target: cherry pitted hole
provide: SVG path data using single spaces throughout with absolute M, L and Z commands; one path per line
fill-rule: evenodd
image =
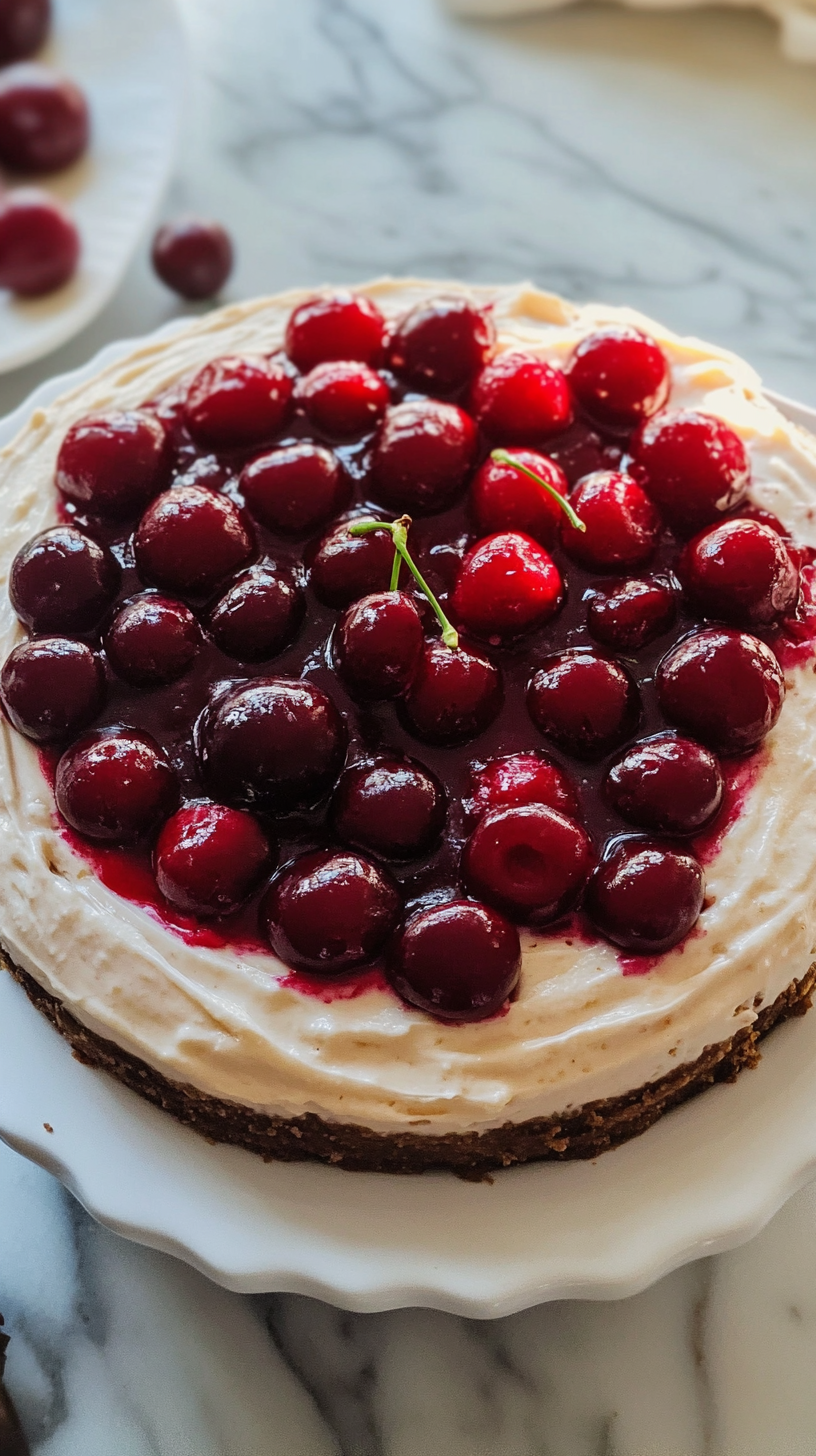
M 347 768 L 340 777 L 331 805 L 331 820 L 334 833 L 343 842 L 388 858 L 404 861 L 425 854 L 438 842 L 445 824 L 447 801 L 444 787 L 430 770 L 413 759 L 383 756 L 361 761 Z
M 659 577 L 643 578 L 631 578 L 607 589 L 593 589 L 589 597 L 587 612 L 587 624 L 593 637 L 604 645 L 622 652 L 635 652 L 669 630 L 673 625 L 676 617 L 678 592 L 670 581 Z
M 267 560 L 252 566 L 237 577 L 211 609 L 208 618 L 209 631 L 220 650 L 238 662 L 258 662 L 275 656 L 295 638 L 305 616 L 305 595 L 293 572 Z
M 578 823 L 541 803 L 532 803 L 489 810 L 480 820 L 466 844 L 462 855 L 462 872 L 466 886 L 476 896 L 501 910 L 511 918 L 530 924 L 546 924 L 576 905 L 593 865 L 592 849 L 587 834 Z
M 743 503 L 750 483 L 750 462 L 745 446 L 739 436 L 721 420 L 701 412 L 690 410 L 667 410 L 646 421 L 634 437 L 631 447 L 639 479 L 670 525 L 690 535 Z
M 555 614 L 562 603 L 564 592 L 561 576 L 550 554 L 529 536 L 515 531 L 495 534 L 476 543 L 465 556 L 452 596 L 453 616 L 478 636 L 496 640 L 517 635 L 535 626 L 542 626 Z
M 315 530 L 345 507 L 351 495 L 351 483 L 335 454 L 325 446 L 303 441 L 274 450 L 255 459 L 243 469 L 239 483 L 247 508 L 255 519 L 272 531 L 289 535 L 300 535 Z
M 151 253 L 153 266 L 158 276 L 168 287 L 187 300 L 194 301 L 210 299 L 219 293 L 232 272 L 234 256 L 231 237 L 219 223 L 192 218 L 182 218 L 158 228 L 154 238 Z
M 92 515 L 115 520 L 137 514 L 169 483 L 171 464 L 170 442 L 164 426 L 155 414 L 144 408 L 86 416 L 76 422 L 65 435 L 57 459 L 55 481 L 57 488 L 66 500 Z
M 159 891 L 169 903 L 186 914 L 205 918 L 230 915 L 236 912 L 255 890 L 269 869 L 272 857 L 268 840 L 256 818 L 248 812 L 209 802 L 197 802 L 181 808 L 167 820 L 160 833 L 154 852 L 154 868 Z
M 305 373 L 326 360 L 356 360 L 375 367 L 382 360 L 385 331 L 385 320 L 376 305 L 366 298 L 346 291 L 341 291 L 332 295 L 318 296 L 307 300 L 294 310 L 287 324 L 285 344 L 287 354 L 300 371 Z
M 139 575 L 145 582 L 183 594 L 201 595 L 214 590 L 228 575 L 247 563 L 257 552 L 254 537 L 247 515 L 230 499 L 201 485 L 175 486 L 157 498 L 144 513 L 134 538 L 134 554 Z
M 51 23 L 51 0 L 5 0 L 0 7 L 0 67 L 33 55 L 45 43 Z
M 785 679 L 775 655 L 767 645 L 754 636 L 732 629 L 709 628 L 689 635 L 670 649 L 659 665 L 656 679 L 660 706 L 666 719 L 721 754 L 740 754 L 755 748 L 775 725 L 785 698 Z
M 198 621 L 188 607 L 178 600 L 149 591 L 129 599 L 118 609 L 105 634 L 104 647 L 112 667 L 119 677 L 138 687 L 147 689 L 171 683 L 184 675 L 195 661 L 203 641 Z
M 302 856 L 273 880 L 261 903 L 261 921 L 273 950 L 289 967 L 325 976 L 339 976 L 377 958 L 396 927 L 403 909 L 399 890 L 387 871 L 362 855 L 340 849 L 315 851 Z
M 443 511 L 454 502 L 463 490 L 476 451 L 476 429 L 471 417 L 455 405 L 428 399 L 404 402 L 389 409 L 375 441 L 371 463 L 373 497 L 389 508 L 420 515 Z
M 226 356 L 208 363 L 196 374 L 189 387 L 184 407 L 184 420 L 191 435 L 198 445 L 217 450 L 255 446 L 273 438 L 286 424 L 293 407 L 294 380 L 284 361 L 256 356 Z
M 464 298 L 441 296 L 428 302 L 418 304 L 399 321 L 392 335 L 388 355 L 388 366 L 413 388 L 431 393 L 449 393 L 464 387 L 488 360 L 495 345 L 495 329 L 490 313 Z
M 677 567 L 686 594 L 694 607 L 704 615 L 747 626 L 766 626 L 795 609 L 799 591 L 799 573 L 784 542 L 776 532 L 760 522 L 736 518 L 726 521 L 702 533 L 687 545 Z
M 337 624 L 334 639 L 334 657 L 338 672 L 354 695 L 363 699 L 380 700 L 397 697 L 407 688 L 416 671 L 423 648 L 423 621 L 412 598 L 403 592 L 388 591 L 363 597 L 347 609 Z
M 644 954 L 663 953 L 679 943 L 694 926 L 702 910 L 705 888 L 703 870 L 690 853 L 657 840 L 639 836 L 624 836 L 611 843 L 591 879 L 587 891 L 586 904 L 594 924 L 609 940 L 628 951 Z
M 353 438 L 373 431 L 383 417 L 390 398 L 390 391 L 383 376 L 362 363 L 346 360 L 324 362 L 316 366 L 298 385 L 296 397 L 312 426 L 326 435 L 339 440 Z
M 522 352 L 508 352 L 489 362 L 475 379 L 470 398 L 470 408 L 482 429 L 494 442 L 505 445 L 515 442 L 519 444 L 534 444 L 567 428 L 573 419 L 573 406 L 568 383 L 562 371 L 540 359 Z
M 660 734 L 636 743 L 610 768 L 604 783 L 604 791 L 607 799 L 623 818 L 643 828 L 667 833 L 684 835 L 698 832 L 714 818 L 722 803 L 723 777 L 718 760 L 712 752 L 693 740 L 675 734 Z
M 386 590 L 390 582 L 394 556 L 394 549 L 391 536 L 386 532 L 373 532 L 357 537 L 350 535 L 348 527 L 350 523 L 333 526 L 320 541 L 309 565 L 309 582 L 319 600 L 325 605 L 336 608 L 345 608 L 364 595 Z
M 563 514 L 561 508 L 548 491 L 512 466 L 489 457 L 477 471 L 471 483 L 469 495 L 471 510 L 479 533 L 483 535 L 510 530 L 520 531 L 547 547 L 555 543 Z M 539 452 L 522 447 L 511 448 L 510 452 L 521 463 L 541 477 L 561 496 L 566 497 L 569 491 L 568 481 L 561 467 L 553 460 Z
M 45 66 L 32 62 L 23 62 L 0 71 L 0 163 L 13 171 L 40 174 L 61 171 L 77 160 L 87 148 L 89 135 L 89 114 L 84 94 L 74 82 Z
M 571 388 L 585 413 L 604 428 L 626 432 L 633 429 L 665 406 L 670 393 L 671 373 L 668 359 L 655 341 L 633 326 L 619 325 L 600 330 L 585 337 L 574 350 L 567 371 Z
M 118 564 L 110 551 L 72 526 L 60 525 L 39 533 L 18 551 L 12 564 L 9 583 L 9 597 L 18 617 L 31 631 L 48 633 L 61 632 L 82 634 L 93 630 L 109 607 L 119 587 L 121 574 Z
M 205 711 L 197 731 L 197 749 L 205 783 L 214 797 L 236 805 L 259 808 L 271 812 L 284 812 L 300 804 L 313 802 L 335 782 L 345 756 L 348 735 L 342 718 L 329 696 L 311 682 L 279 678 L 263 678 L 228 688 Z
M 7 658 L 0 676 L 0 697 L 7 716 L 17 730 L 37 743 L 55 743 L 71 737 L 91 723 L 103 706 L 105 699 L 105 677 L 101 659 L 87 646 L 70 638 L 44 637 L 25 641 L 18 645 Z
M 0 287 L 22 297 L 40 297 L 62 287 L 75 275 L 81 251 L 80 237 L 75 224 L 65 209 L 47 193 L 32 187 L 20 187 L 0 196 Z
M 163 750 L 150 734 L 130 727 L 116 727 L 91 732 L 78 739 L 62 756 L 57 766 L 55 792 L 57 807 L 68 824 L 88 839 L 124 845 L 133 843 L 151 834 L 175 810 L 178 799 L 178 786 L 176 776 Z
M 564 547 L 573 559 L 590 569 L 619 572 L 645 565 L 652 557 L 658 544 L 661 528 L 660 518 L 654 505 L 642 487 L 628 474 L 602 470 L 582 479 L 570 496 L 570 503 L 586 528 L 583 532 L 577 529 L 564 517 L 561 524 L 561 536 Z
M 542 752 L 524 752 L 493 759 L 482 765 L 472 767 L 468 795 L 463 802 L 467 817 L 471 820 L 480 818 L 490 810 L 534 804 L 542 804 L 572 819 L 580 818 L 580 808 L 576 790 L 567 774 Z
M 413 679 L 400 705 L 400 713 L 410 731 L 425 742 L 444 744 L 463 743 L 476 737 L 495 720 L 503 704 L 503 687 L 500 669 L 486 657 L 461 643 L 457 649 L 448 648 L 443 642 L 437 640 L 426 643 Z
M 528 712 L 537 728 L 573 756 L 589 759 L 600 756 L 623 743 L 636 729 L 640 714 L 640 702 L 636 685 L 622 665 L 587 648 L 578 647 L 547 657 L 531 679 L 527 695 Z
M 387 969 L 389 979 L 402 999 L 439 1019 L 464 1022 L 482 1020 L 499 1012 L 517 985 L 521 967 L 521 947 L 516 927 L 498 911 L 471 900 L 456 899 L 423 910 L 411 917 L 391 947 Z

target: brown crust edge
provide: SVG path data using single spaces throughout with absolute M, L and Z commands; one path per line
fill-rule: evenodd
M 809 1010 L 816 979 L 816 961 L 801 980 L 792 982 L 771 1005 L 759 1011 L 755 1022 L 725 1042 L 707 1047 L 696 1061 L 679 1066 L 664 1077 L 619 1096 L 586 1104 L 573 1112 L 466 1134 L 378 1133 L 356 1124 L 330 1123 L 311 1113 L 289 1119 L 263 1114 L 167 1079 L 136 1057 L 82 1026 L 65 1007 L 13 961 L 0 945 L 0 961 L 23 988 L 32 1002 L 70 1043 L 77 1060 L 109 1074 L 210 1141 L 236 1145 L 270 1160 L 296 1161 L 317 1160 L 351 1170 L 415 1173 L 431 1169 L 448 1169 L 467 1179 L 481 1179 L 493 1170 L 537 1160 L 590 1159 L 641 1134 L 665 1113 L 716 1082 L 733 1081 L 743 1069 L 756 1067 L 760 1059 L 758 1043 L 775 1025 Z

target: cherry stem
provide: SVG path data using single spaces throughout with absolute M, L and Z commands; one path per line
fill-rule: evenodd
M 349 533 L 353 536 L 358 537 L 375 530 L 385 530 L 391 534 L 395 552 L 395 558 L 391 581 L 391 590 L 397 590 L 401 563 L 405 563 L 430 604 L 442 628 L 442 639 L 447 648 L 456 649 L 459 645 L 459 637 L 457 632 L 443 610 L 439 602 L 415 564 L 407 548 L 407 540 L 408 530 L 411 524 L 411 518 L 406 515 L 393 522 L 379 521 L 360 521 L 349 526 Z
M 491 459 L 498 463 L 508 465 L 531 479 L 550 495 L 564 513 L 572 527 L 581 532 L 586 532 L 586 526 L 566 499 L 549 483 L 515 456 L 503 449 L 496 449 L 491 452 Z

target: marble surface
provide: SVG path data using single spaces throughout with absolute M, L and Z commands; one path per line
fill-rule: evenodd
M 426 0 L 183 0 L 193 62 L 182 151 L 167 211 L 189 208 L 218 215 L 234 230 L 240 254 L 230 298 L 292 284 L 407 270 L 493 281 L 524 276 L 577 297 L 630 301 L 677 327 L 722 341 L 748 355 L 775 388 L 816 404 L 816 89 L 812 72 L 779 57 L 771 21 L 750 12 L 633 13 L 587 6 L 550 16 L 491 25 L 456 21 Z M 11 1337 L 7 1376 L 36 1456 L 484 1456 L 803 1456 L 816 1450 L 816 1188 L 802 1193 L 746 1248 L 684 1269 L 638 1297 L 618 1304 L 557 1304 L 484 1325 L 418 1310 L 355 1317 L 292 1295 L 249 1300 L 225 1294 L 183 1266 L 101 1232 L 49 1177 L 0 1147 L 0 1303 Z M 106 313 L 53 359 L 0 381 L 0 411 L 14 407 L 45 374 L 75 366 L 109 340 L 156 326 L 178 311 L 141 256 Z

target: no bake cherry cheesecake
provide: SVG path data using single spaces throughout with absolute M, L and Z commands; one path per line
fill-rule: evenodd
M 533 290 L 382 280 L 352 292 L 293 293 L 222 310 L 134 353 L 37 414 L 0 459 L 4 567 L 0 749 L 0 933 L 8 967 L 78 1052 L 206 1135 L 273 1157 L 400 1171 L 446 1166 L 468 1175 L 534 1158 L 590 1157 L 640 1132 L 675 1103 L 757 1061 L 760 1035 L 811 1003 L 814 914 L 816 444 L 765 401 L 756 375 L 729 353 L 675 335 L 626 309 L 575 306 Z

